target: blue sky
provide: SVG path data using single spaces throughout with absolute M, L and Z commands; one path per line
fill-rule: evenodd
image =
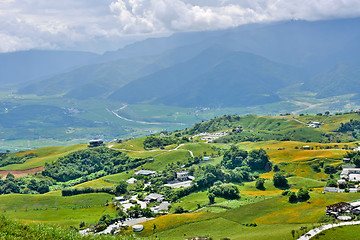
M 360 17 L 360 0 L 236 0 L 101 0 L 63 0 L 59 1 L 39 0 L 0 0 L 0 52 L 7 52 L 31 49 L 75 49 L 101 52 L 119 48 L 131 42 L 149 37 L 165 36 L 175 32 L 190 31 L 201 31 L 223 29 L 249 23 L 270 22 L 297 19 L 312 21 L 326 19 L 354 17 Z

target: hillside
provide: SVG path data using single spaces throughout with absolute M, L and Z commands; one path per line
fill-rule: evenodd
M 125 59 L 121 58 L 107 61 L 96 59 L 96 63 L 71 70 L 67 72 L 58 74 L 40 81 L 35 82 L 24 86 L 18 89 L 18 94 L 29 94 L 44 95 L 65 94 L 66 98 L 84 99 L 95 98 L 106 98 L 113 91 L 134 80 L 145 76 L 180 62 L 185 61 L 195 56 L 204 49 L 203 45 L 195 45 L 179 47 L 160 53 L 157 55 L 136 57 Z M 106 53 L 104 57 L 108 55 Z
M 148 103 L 172 105 L 185 107 L 206 106 L 215 106 L 219 107 L 232 106 L 246 106 L 259 105 L 279 101 L 279 97 L 274 93 L 279 89 L 288 85 L 293 84 L 301 79 L 301 75 L 296 69 L 289 66 L 278 64 L 261 57 L 247 53 L 239 52 L 234 53 L 217 47 L 213 47 L 204 51 L 194 58 L 188 61 L 160 71 L 156 73 L 134 81 L 114 92 L 109 99 L 132 103 L 146 102 Z
M 347 94 L 358 94 L 360 90 L 357 83 L 360 78 L 360 66 L 356 65 L 355 63 L 351 64 L 347 64 L 343 63 L 334 67 L 330 70 L 316 76 L 311 80 L 311 84 L 304 85 L 304 89 L 313 91 L 317 93 L 317 97 L 320 98 L 329 97 Z
M 57 51 L 35 50 L 31 50 L 27 51 L 10 53 L 0 53 L 0 82 L 2 85 L 6 85 L 10 83 L 15 84 L 23 83 L 23 84 L 56 74 L 68 70 L 68 69 L 77 67 L 91 63 L 99 55 L 86 52 Z
M 224 99 L 217 107 L 244 106 L 245 99 L 250 103 L 245 106 L 261 105 L 279 101 L 276 91 L 283 87 L 295 82 L 304 84 L 303 90 L 316 93 L 322 98 L 354 93 L 351 89 L 347 88 L 356 76 L 356 69 L 349 67 L 334 70 L 334 66 L 341 66 L 356 63 L 358 58 L 360 35 L 357 30 L 360 24 L 359 18 L 309 22 L 303 21 L 280 22 L 269 24 L 253 24 L 225 30 L 208 32 L 180 33 L 167 37 L 151 39 L 132 44 L 114 52 L 110 52 L 92 59 L 91 64 L 80 68 L 70 69 L 73 65 L 58 71 L 44 73 L 47 77 L 33 84 L 27 84 L 20 87 L 18 92 L 24 94 L 50 95 L 61 94 L 68 98 L 88 99 L 93 98 L 105 98 L 111 94 L 110 98 L 127 102 L 149 102 L 153 104 L 163 104 L 183 106 L 215 106 L 219 100 Z M 219 59 L 223 55 L 214 56 L 218 62 L 201 60 L 203 50 L 215 46 L 225 48 L 234 55 L 246 51 L 248 59 L 244 60 L 244 56 L 239 59 Z M 46 64 L 39 64 L 38 67 L 62 61 L 56 66 L 61 67 L 64 61 L 70 64 L 74 59 L 80 66 L 85 63 L 75 57 L 70 61 L 59 56 L 56 61 L 49 59 Z M 144 84 L 147 80 L 154 85 L 148 90 L 134 87 L 130 82 L 135 81 Z M 329 82 L 325 79 L 345 79 L 348 84 L 337 84 L 338 80 Z M 203 97 L 203 92 L 212 93 L 212 98 Z M 175 86 L 181 87 L 181 93 L 173 90 Z M 25 71 L 23 77 L 29 78 L 30 74 Z M 263 59 L 254 61 L 254 55 Z M 167 86 L 165 79 L 173 80 Z M 136 100 L 131 97 L 135 95 L 139 95 Z M 16 64 L 8 60 L 6 64 Z M 265 84 L 273 80 L 273 85 Z M 238 102 L 234 101 L 235 97 L 240 98 Z M 198 64 L 194 62 L 195 58 L 199 60 Z M 214 94 L 214 88 L 220 89 Z M 120 88 L 129 83 L 124 89 Z M 125 93 L 127 97 L 121 97 Z M 53 68 L 48 66 L 49 71 Z M 188 71 L 187 75 L 183 72 Z
M 167 215 L 154 214 L 155 219 L 142 223 L 144 230 L 135 236 L 143 238 L 183 239 L 184 234 L 188 237 L 206 236 L 215 238 L 248 239 L 291 239 L 291 231 L 298 237 L 313 226 L 329 220 L 324 217 L 324 210 L 327 205 L 342 201 L 352 201 L 360 198 L 359 193 L 321 193 L 323 187 L 333 179 L 337 179 L 341 168 L 343 155 L 350 149 L 357 147 L 359 140 L 345 138 L 359 127 L 354 120 L 359 117 L 354 112 L 341 115 L 322 116 L 316 115 L 253 116 L 226 115 L 196 124 L 184 130 L 171 132 L 165 131 L 145 137 L 125 140 L 120 143 L 110 142 L 106 147 L 94 148 L 86 148 L 84 144 L 70 147 L 44 148 L 1 156 L 0 158 L 32 156 L 23 163 L 8 165 L 2 169 L 28 169 L 36 164 L 46 169 L 32 176 L 16 178 L 7 175 L 5 180 L 0 180 L 0 190 L 5 192 L 0 198 L 5 216 L 24 222 L 34 221 L 49 224 L 58 224 L 64 227 L 99 226 L 107 221 L 119 221 L 123 213 L 113 200 L 116 187 L 131 177 L 136 177 L 138 182 L 128 184 L 126 193 L 121 196 L 128 197 L 136 194 L 144 196 L 154 192 L 163 194 L 172 206 Z M 188 170 L 194 177 L 194 186 L 185 188 L 173 189 L 162 185 L 174 177 L 175 172 Z M 299 189 L 306 189 L 311 200 L 290 203 L 287 190 L 298 194 Z M 139 169 L 153 170 L 158 172 L 157 176 L 147 177 L 132 175 Z M 277 174 L 283 175 L 287 182 L 286 186 L 274 186 L 273 179 Z M 225 131 L 229 133 L 211 142 L 201 139 L 209 134 L 215 134 Z M 305 127 L 303 122 L 320 121 L 325 123 L 318 128 Z M 246 135 L 250 133 L 256 134 L 264 139 L 244 139 L 231 137 Z M 216 194 L 213 203 L 209 202 L 209 192 Z M 276 140 L 280 137 L 292 137 L 292 141 Z M 257 187 L 258 179 L 263 179 L 263 188 Z M 23 194 L 6 194 L 17 189 Z M 145 189 L 143 184 L 148 180 L 151 184 Z M 132 232 L 124 228 L 121 235 Z M 7 221 L 17 228 L 22 226 Z M 48 189 L 39 188 L 48 184 Z M 325 136 L 327 141 L 319 142 Z M 337 138 L 327 138 L 334 134 Z M 204 156 L 209 156 L 210 160 L 205 160 Z M 57 188 L 63 191 L 50 191 Z M 210 229 L 209 225 L 218 226 Z M 41 195 L 37 192 L 48 192 Z

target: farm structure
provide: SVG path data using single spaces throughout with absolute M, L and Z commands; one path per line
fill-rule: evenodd
M 90 140 L 88 146 L 89 147 L 96 147 L 103 146 L 105 145 L 103 141 L 104 140 L 98 139 L 92 139 L 94 140 Z

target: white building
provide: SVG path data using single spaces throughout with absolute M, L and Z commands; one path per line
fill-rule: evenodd
M 177 177 L 177 180 L 181 181 L 185 181 L 188 180 L 188 172 L 186 171 L 182 172 L 180 172 L 176 173 Z
M 355 182 L 360 181 L 360 168 L 344 168 L 341 173 L 340 175 L 340 179 L 343 179 L 349 181 Z

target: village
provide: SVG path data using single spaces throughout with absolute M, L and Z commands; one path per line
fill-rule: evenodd
M 96 234 L 116 234 L 129 227 L 130 225 L 133 232 L 138 232 L 142 231 L 144 227 L 141 223 L 151 220 L 156 216 L 168 214 L 171 205 L 171 201 L 165 201 L 165 196 L 154 192 L 146 195 L 133 191 L 128 194 L 114 197 L 112 204 L 122 209 L 122 210 L 128 217 L 120 221 L 109 223 L 105 229 L 96 230 L 97 226 L 79 231 L 84 235 L 88 234 L 92 232 Z M 175 179 L 163 185 L 172 188 L 191 187 L 194 177 L 189 175 L 188 171 L 176 172 L 176 179 Z M 135 184 L 139 179 L 143 179 L 145 178 L 149 180 L 158 175 L 158 171 L 146 170 L 142 169 L 138 170 L 136 170 L 132 177 L 125 181 L 128 185 Z M 152 186 L 150 181 L 149 181 L 144 183 L 143 191 Z M 99 141 L 91 141 L 90 144 L 98 144 L 101 140 Z

